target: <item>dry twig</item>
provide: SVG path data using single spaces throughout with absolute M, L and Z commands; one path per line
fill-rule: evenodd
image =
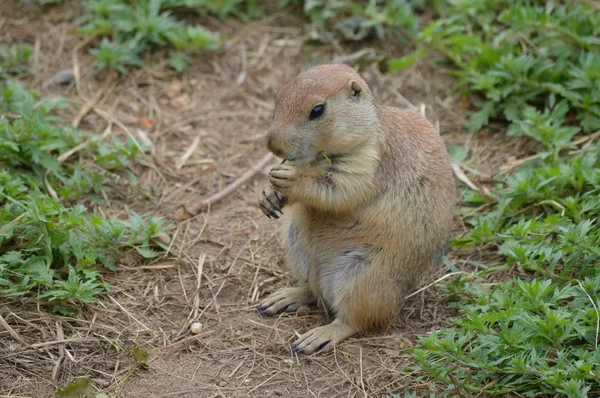
M 100 90 L 97 91 L 91 99 L 87 99 L 83 98 L 85 102 L 83 107 L 82 107 L 73 121 L 72 126 L 77 129 L 82 120 L 93 108 L 107 92 L 112 84 L 116 84 L 116 80 L 118 76 L 117 72 L 111 69 L 111 72 L 106 79 Z
M 499 174 L 501 175 L 510 172 L 520 166 L 531 161 L 539 159 L 541 155 L 540 153 L 520 159 L 519 159 L 511 163 L 510 165 L 504 166 Z M 571 146 L 577 146 L 597 138 L 600 137 L 600 129 L 598 131 L 580 138 L 571 142 Z
M 202 134 L 198 134 L 190 146 L 186 151 L 181 157 L 176 164 L 176 169 L 179 170 L 184 166 L 187 161 L 197 148 L 200 142 L 200 139 Z
M 10 335 L 16 340 L 26 347 L 30 348 L 30 345 L 12 328 L 5 320 L 1 314 L 0 317 L 0 325 L 5 328 Z
M 206 207 L 215 203 L 225 198 L 230 195 L 242 185 L 248 181 L 259 172 L 270 162 L 273 157 L 272 153 L 269 153 L 260 160 L 260 161 L 239 178 L 232 183 L 223 190 L 208 198 L 192 205 L 188 205 L 184 206 L 184 209 L 187 214 L 186 218 L 197 214 Z
M 63 361 L 65 356 L 66 346 L 64 342 L 59 343 L 59 356 L 53 369 L 52 374 L 52 379 L 55 383 L 58 379 L 61 365 Z M 64 341 L 64 333 L 61 322 L 56 322 L 57 334 L 57 339 L 60 341 Z

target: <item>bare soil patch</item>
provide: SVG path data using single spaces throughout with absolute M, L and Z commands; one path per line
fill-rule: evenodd
M 298 314 L 268 319 L 260 317 L 254 309 L 259 299 L 293 282 L 283 263 L 276 221 L 265 218 L 257 207 L 255 191 L 266 178 L 267 169 L 226 199 L 187 221 L 173 219 L 171 251 L 150 264 L 144 264 L 134 255 L 122 257 L 115 273 L 105 272 L 104 277 L 114 288 L 99 304 L 82 307 L 77 320 L 52 314 L 33 299 L 2 299 L 0 313 L 31 348 L 22 348 L 5 330 L 0 330 L 0 394 L 37 397 L 48 396 L 77 375 L 90 375 L 95 386 L 113 397 L 376 396 L 403 392 L 407 388 L 427 394 L 430 386 L 415 373 L 405 370 L 412 360 L 403 350 L 414 345 L 419 335 L 450 325 L 455 313 L 448 309 L 436 288 L 430 288 L 409 300 L 397 321 L 385 333 L 357 336 L 339 345 L 334 353 L 312 357 L 292 356 L 289 347 L 296 335 L 328 321 L 322 313 L 302 308 Z M 81 116 L 87 102 L 93 102 L 81 120 L 80 128 L 100 132 L 110 127 L 121 136 L 142 134 L 152 142 L 152 151 L 130 170 L 139 178 L 138 189 L 115 180 L 115 189 L 107 197 L 111 205 L 100 208 L 86 204 L 108 216 L 125 217 L 128 210 L 172 218 L 181 205 L 202 199 L 223 189 L 266 155 L 262 139 L 271 119 L 276 90 L 309 63 L 326 62 L 357 47 L 338 43 L 313 48 L 309 58 L 303 53 L 302 39 L 306 31 L 301 18 L 282 11 L 251 23 L 205 19 L 206 26 L 230 36 L 225 50 L 196 54 L 190 67 L 180 75 L 167 68 L 164 53 L 156 51 L 147 56 L 146 67 L 117 78 L 105 74 L 95 75 L 86 49 L 77 47 L 88 39 L 73 34 L 72 3 L 50 10 L 32 6 L 24 7 L 14 0 L 4 0 L 0 42 L 27 41 L 36 47 L 33 74 L 25 79 L 28 86 L 46 95 L 59 95 L 69 100 L 73 107 L 61 113 L 67 123 Z M 472 136 L 463 130 L 468 113 L 445 66 L 428 57 L 401 74 L 382 74 L 375 63 L 361 72 L 381 102 L 406 107 L 408 102 L 425 106 L 426 114 L 449 143 L 461 143 L 469 149 L 472 167 L 482 174 L 469 176 L 479 185 L 510 157 L 528 153 L 529 148 L 490 130 Z M 458 268 L 469 271 L 466 261 L 489 259 L 488 253 L 455 251 L 448 254 Z M 66 86 L 46 84 L 58 71 L 78 67 L 81 79 Z M 366 44 L 395 57 L 410 50 L 397 38 L 383 45 L 375 41 Z M 138 371 L 130 353 L 136 345 L 149 350 L 149 369 Z M 199 319 L 205 330 L 194 336 L 187 329 L 190 319 Z M 434 281 L 448 270 L 434 268 L 423 285 Z M 457 233 L 464 231 L 465 225 L 458 225 Z

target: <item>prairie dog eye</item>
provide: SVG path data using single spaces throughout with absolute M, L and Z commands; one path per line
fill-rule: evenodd
M 322 104 L 315 106 L 311 111 L 311 112 L 309 116 L 309 120 L 314 120 L 320 117 L 324 114 L 325 106 L 324 104 Z

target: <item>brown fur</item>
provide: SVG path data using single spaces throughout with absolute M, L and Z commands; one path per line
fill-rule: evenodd
M 271 212 L 287 205 L 284 232 L 288 263 L 298 279 L 308 285 L 306 301 L 316 297 L 335 313 L 340 336 L 382 327 L 390 322 L 403 304 L 405 296 L 410 293 L 429 268 L 439 262 L 452 228 L 455 209 L 455 190 L 453 177 L 443 141 L 424 117 L 417 113 L 380 105 L 375 100 L 366 84 L 352 68 L 342 65 L 320 65 L 302 73 L 280 91 L 277 97 L 275 117 L 267 139 L 269 150 L 290 162 L 272 169 L 269 182 L 258 198 L 262 208 Z M 308 120 L 311 108 L 326 103 L 324 115 L 316 120 Z M 266 314 L 282 309 L 268 301 L 260 307 Z M 315 349 L 302 342 L 302 351 L 311 352 Z M 323 155 L 324 151 L 331 163 Z

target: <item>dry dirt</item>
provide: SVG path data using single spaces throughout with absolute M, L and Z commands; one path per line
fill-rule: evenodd
M 46 397 L 78 375 L 91 376 L 94 386 L 112 397 L 227 397 L 263 396 L 325 397 L 384 396 L 410 389 L 424 397 L 432 385 L 418 373 L 404 369 L 412 363 L 405 349 L 414 345 L 418 336 L 451 324 L 454 312 L 448 310 L 436 287 L 429 288 L 409 300 L 396 322 L 386 333 L 357 336 L 339 345 L 334 353 L 310 357 L 292 355 L 289 346 L 297 334 L 327 322 L 324 314 L 304 309 L 297 314 L 262 319 L 255 310 L 257 301 L 277 289 L 293 283 L 282 262 L 282 252 L 277 233 L 278 221 L 265 218 L 256 205 L 255 189 L 265 181 L 268 167 L 229 197 L 187 221 L 172 219 L 182 204 L 192 203 L 220 191 L 266 155 L 262 139 L 271 119 L 273 99 L 278 88 L 305 67 L 368 45 L 387 55 L 399 56 L 410 50 L 400 39 L 390 37 L 384 45 L 376 41 L 350 46 L 340 43 L 312 47 L 308 56 L 302 48 L 305 26 L 300 16 L 281 11 L 249 24 L 205 18 L 203 24 L 230 37 L 225 50 L 197 53 L 190 67 L 180 75 L 165 66 L 165 53 L 158 51 L 146 56 L 146 67 L 119 77 L 94 73 L 84 38 L 73 33 L 73 3 L 44 10 L 10 0 L 3 0 L 0 18 L 0 42 L 25 41 L 35 46 L 34 72 L 24 80 L 44 95 L 61 95 L 73 105 L 61 114 L 67 124 L 86 111 L 79 128 L 100 133 L 110 126 L 114 135 L 142 134 L 150 139 L 153 148 L 140 163 L 131 167 L 147 197 L 123 183 L 113 183 L 115 189 L 107 197 L 110 205 L 102 207 L 86 204 L 110 217 L 126 217 L 128 210 L 167 217 L 173 223 L 169 232 L 172 242 L 169 252 L 148 264 L 131 255 L 122 257 L 116 271 L 102 274 L 113 290 L 98 304 L 82 307 L 77 320 L 54 315 L 32 299 L 1 300 L 0 315 L 34 348 L 24 349 L 2 329 L 0 333 L 0 396 Z M 405 107 L 407 101 L 425 108 L 427 117 L 438 126 L 447 143 L 461 143 L 469 149 L 470 165 L 481 174 L 465 171 L 477 185 L 509 157 L 526 153 L 528 148 L 519 146 L 493 131 L 470 135 L 463 128 L 468 112 L 455 90 L 446 66 L 429 57 L 400 74 L 382 74 L 374 63 L 361 71 L 380 102 Z M 79 68 L 79 84 L 60 86 L 46 84 L 59 70 Z M 452 252 L 448 255 L 458 268 L 468 271 L 467 260 L 481 260 L 482 252 Z M 149 369 L 137 369 L 130 353 L 136 345 L 149 350 Z M 191 335 L 186 328 L 195 316 L 205 327 L 199 335 Z M 443 267 L 431 271 L 424 285 L 449 272 Z M 195 148 L 188 159 L 184 156 L 191 146 Z M 457 235 L 467 228 L 459 224 Z

